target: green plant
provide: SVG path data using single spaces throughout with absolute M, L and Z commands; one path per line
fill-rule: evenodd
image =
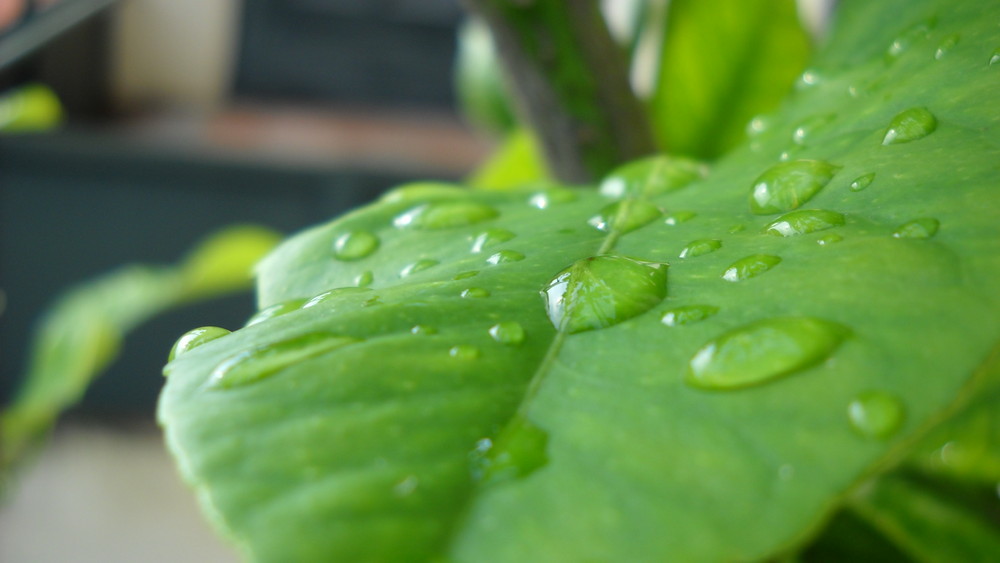
M 791 71 L 773 62 L 804 49 L 780 4 L 721 2 L 724 24 L 751 21 L 753 33 L 721 33 L 717 46 L 737 63 L 700 61 L 679 46 L 719 27 L 700 2 L 673 1 L 660 88 L 653 96 L 654 134 L 673 154 L 645 158 L 616 168 L 597 185 L 571 189 L 545 180 L 497 192 L 424 182 L 397 188 L 377 203 L 290 238 L 258 265 L 259 314 L 241 330 L 199 329 L 176 344 L 159 412 L 170 447 L 215 524 L 252 559 L 264 561 L 370 560 L 541 561 L 863 560 L 986 561 L 1000 552 L 996 485 L 1000 482 L 998 320 L 1000 114 L 992 101 L 1000 81 L 996 3 L 895 0 L 844 2 L 829 40 L 778 111 L 751 120 L 747 139 L 737 146 L 732 124 L 769 105 Z M 599 173 L 617 158 L 585 146 L 560 175 Z M 777 44 L 758 61 L 745 58 L 756 32 Z M 478 177 L 480 184 L 508 184 L 509 169 Z M 757 69 L 743 81 L 700 74 L 738 73 Z M 517 167 L 524 137 L 504 165 Z

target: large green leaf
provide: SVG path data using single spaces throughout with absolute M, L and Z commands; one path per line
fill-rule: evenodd
M 424 183 L 399 189 L 376 204 L 293 237 L 259 266 L 260 322 L 203 344 L 182 347 L 170 366 L 159 413 L 180 468 L 219 527 L 254 560 L 662 561 L 762 559 L 792 552 L 813 536 L 856 487 L 903 458 L 914 442 L 998 370 L 993 358 L 1000 338 L 1000 301 L 994 285 L 1000 271 L 999 116 L 993 103 L 1000 67 L 990 67 L 1000 6 L 972 2 L 900 1 L 845 4 L 839 26 L 800 89 L 779 113 L 754 123 L 755 138 L 717 164 L 705 180 L 697 164 L 667 157 L 631 165 L 596 189 L 490 193 Z M 906 501 L 883 507 L 896 516 Z

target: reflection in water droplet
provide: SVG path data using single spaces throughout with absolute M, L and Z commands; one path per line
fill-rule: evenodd
M 633 199 L 624 199 L 603 208 L 599 213 L 588 220 L 589 224 L 599 230 L 606 232 L 616 230 L 627 233 L 644 226 L 659 217 L 663 214 L 658 207 L 648 201 Z
M 478 441 L 470 456 L 471 472 L 473 479 L 484 484 L 495 484 L 516 479 L 524 478 L 546 465 L 548 461 L 547 452 L 548 434 L 521 416 L 517 416 L 500 434 L 496 439 L 484 438 Z
M 843 240 L 842 236 L 835 233 L 831 233 L 817 239 L 817 244 L 824 246 L 830 245 L 839 242 Z
M 752 255 L 741 259 L 730 265 L 722 275 L 723 280 L 734 282 L 739 282 L 759 275 L 769 270 L 781 262 L 781 257 L 770 255 Z
M 690 324 L 698 322 L 708 318 L 716 314 L 720 309 L 715 306 L 699 304 L 679 307 L 665 311 L 661 319 L 662 323 L 667 326 L 678 326 Z
M 181 336 L 175 343 L 169 353 L 168 361 L 172 361 L 176 358 L 193 349 L 206 343 L 231 333 L 229 330 L 217 327 L 208 326 L 194 329 Z
M 648 311 L 664 299 L 667 292 L 667 265 L 662 263 L 651 263 L 618 256 L 597 256 L 578 261 L 555 276 L 542 291 L 549 319 L 557 329 L 573 333 L 612 326 Z
M 764 232 L 769 234 L 787 237 L 811 233 L 824 230 L 843 225 L 845 221 L 843 214 L 827 210 L 798 210 L 781 216 L 765 226 Z
M 862 191 L 870 185 L 874 179 L 876 173 L 870 173 L 861 176 L 852 181 L 849 187 L 850 190 L 855 192 Z
M 459 227 L 475 224 L 495 218 L 500 214 L 493 208 L 483 203 L 471 201 L 445 201 L 425 204 L 415 207 L 394 218 L 394 225 L 399 228 L 434 229 L 441 229 Z
M 432 199 L 454 199 L 468 196 L 469 191 L 459 186 L 442 182 L 416 182 L 400 186 L 388 192 L 380 198 L 382 202 L 392 203 L 407 202 Z
M 551 207 L 555 204 L 572 202 L 576 200 L 577 196 L 576 192 L 570 189 L 562 188 L 552 188 L 533 194 L 529 199 L 529 205 L 541 209 L 547 209 Z
M 502 250 L 490 256 L 487 260 L 488 264 L 495 265 L 520 261 L 525 259 L 525 254 L 512 250 Z
M 905 143 L 920 139 L 935 131 L 937 124 L 936 118 L 925 107 L 914 107 L 897 114 L 891 121 L 883 139 L 882 145 L 889 145 Z
M 471 250 L 474 253 L 478 253 L 515 238 L 516 235 L 510 231 L 503 229 L 490 229 L 477 235 L 473 242 Z
M 479 358 L 480 353 L 479 349 L 474 346 L 468 345 L 457 345 L 449 349 L 449 356 L 459 360 L 474 360 Z
M 771 167 L 757 178 L 753 184 L 750 199 L 750 210 L 756 214 L 771 214 L 794 210 L 808 201 L 827 185 L 839 168 L 824 161 L 812 160 L 797 160 L 780 163 Z
M 345 261 L 359 260 L 372 254 L 378 247 L 380 243 L 379 239 L 369 231 L 360 230 L 343 233 L 334 240 L 333 253 L 337 259 Z
M 679 256 L 681 258 L 690 258 L 699 256 L 713 252 L 721 248 L 722 244 L 721 240 L 711 239 L 699 239 L 691 242 L 682 250 Z
M 820 130 L 836 119 L 834 114 L 821 114 L 812 116 L 800 122 L 792 133 L 792 141 L 797 145 L 806 145 L 809 138 L 818 130 Z
M 1000 62 L 1000 48 L 996 48 L 992 53 L 988 63 L 990 67 Z
M 683 157 L 672 157 L 664 155 L 657 155 L 629 162 L 614 170 L 603 179 L 599 188 L 602 195 L 613 198 L 636 198 L 651 197 L 680 189 L 707 176 L 707 168 L 703 163 Z
M 470 278 L 474 277 L 479 274 L 479 270 L 469 270 L 471 271 L 466 271 L 456 274 L 453 278 L 453 280 L 461 280 Z
M 902 403 L 897 397 L 881 391 L 869 391 L 860 394 L 851 401 L 848 406 L 848 416 L 851 426 L 858 432 L 867 438 L 886 439 L 896 433 L 902 424 L 904 417 L 904 409 Z
M 911 46 L 920 42 L 926 39 L 934 25 L 932 21 L 927 21 L 916 24 L 903 32 L 893 40 L 886 52 L 886 60 L 891 62 L 899 57 L 907 51 Z
M 301 308 L 304 309 L 311 308 L 331 299 L 344 295 L 352 294 L 367 293 L 371 292 L 370 288 L 356 287 L 344 287 L 342 288 L 338 288 L 321 293 L 311 298 L 303 304 Z
M 258 381 L 296 364 L 359 341 L 356 339 L 322 332 L 306 334 L 275 343 L 259 346 L 239 353 L 221 362 L 213 371 L 206 386 L 213 389 L 226 389 Z
M 686 211 L 677 211 L 666 216 L 665 220 L 665 224 L 669 226 L 674 226 L 689 221 L 697 216 L 696 212 Z
M 508 321 L 499 323 L 491 327 L 488 331 L 490 335 L 496 342 L 507 345 L 514 346 L 521 344 L 524 340 L 525 336 L 525 332 L 523 328 L 519 323 L 512 321 Z
M 258 324 L 272 318 L 280 316 L 299 309 L 308 301 L 304 298 L 293 299 L 270 306 L 256 313 L 249 319 L 245 325 L 247 327 Z
M 466 289 L 461 292 L 461 297 L 466 298 L 485 298 L 491 295 L 490 291 L 484 288 L 476 287 L 472 287 Z
M 414 325 L 410 330 L 411 333 L 415 335 L 430 335 L 437 334 L 438 332 L 437 328 L 429 325 Z
M 849 332 L 843 327 L 834 323 L 810 317 L 781 317 L 755 322 L 728 332 L 704 345 L 690 360 L 685 382 L 697 388 L 713 390 L 735 389 L 759 384 L 815 366 L 831 355 Z
M 366 270 L 361 273 L 355 277 L 354 282 L 357 287 L 366 287 L 372 284 L 374 280 L 373 272 L 370 270 Z
M 960 38 L 956 33 L 945 38 L 939 45 L 935 52 L 935 59 L 939 60 L 946 56 L 949 51 L 956 46 Z
M 921 218 L 906 223 L 898 227 L 892 235 L 896 238 L 906 238 L 925 239 L 933 237 L 937 232 L 939 228 L 939 221 L 933 218 Z
M 439 264 L 439 261 L 430 259 L 421 259 L 404 267 L 400 272 L 400 277 L 404 278 L 433 267 Z

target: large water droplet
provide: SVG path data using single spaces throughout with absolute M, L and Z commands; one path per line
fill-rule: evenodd
M 905 143 L 920 139 L 932 133 L 937 127 L 936 117 L 923 107 L 914 107 L 897 114 L 891 121 L 883 139 L 882 145 L 888 145 Z
M 504 229 L 490 229 L 477 235 L 473 241 L 471 252 L 478 253 L 513 239 L 516 235 L 512 232 Z
M 468 196 L 469 190 L 456 185 L 440 182 L 416 182 L 397 187 L 382 196 L 381 200 L 385 202 L 394 203 L 436 199 L 453 199 Z
M 555 276 L 542 291 L 548 315 L 554 326 L 558 329 L 573 333 L 612 326 L 648 311 L 662 301 L 666 296 L 667 264 L 645 262 L 619 256 L 597 256 L 578 261 Z
M 942 40 L 935 52 L 935 59 L 939 60 L 945 57 L 950 50 L 956 46 L 960 38 L 958 34 L 953 34 Z
M 449 356 L 456 359 L 468 361 L 478 359 L 480 355 L 480 350 L 474 346 L 470 345 L 456 345 L 449 349 Z
M 430 259 L 421 259 L 404 267 L 400 272 L 400 277 L 404 278 L 433 267 L 439 264 L 439 261 Z
M 229 330 L 217 327 L 208 326 L 197 328 L 187 332 L 178 339 L 169 352 L 168 361 L 172 361 L 176 358 L 193 349 L 206 343 L 231 333 Z
M 898 227 L 892 235 L 896 238 L 906 238 L 925 239 L 933 237 L 937 233 L 940 224 L 938 220 L 933 218 L 920 218 L 906 223 Z
M 359 341 L 353 338 L 320 332 L 306 334 L 275 343 L 252 348 L 235 355 L 221 362 L 213 371 L 206 386 L 213 389 L 223 389 L 243 385 L 261 380 L 302 361 Z
M 662 155 L 657 155 L 629 162 L 614 170 L 602 180 L 599 190 L 602 195 L 618 199 L 627 197 L 634 198 L 650 197 L 677 190 L 705 177 L 708 169 L 703 163 L 683 157 L 673 157 Z
M 461 292 L 461 297 L 466 298 L 486 298 L 491 295 L 490 291 L 484 288 L 476 287 L 471 287 L 466 289 Z
M 490 256 L 487 260 L 488 264 L 495 265 L 520 261 L 525 259 L 525 255 L 520 252 L 512 250 L 502 250 Z
M 471 201 L 444 201 L 420 205 L 411 209 L 396 217 L 394 221 L 395 226 L 401 228 L 407 227 L 421 229 L 442 229 L 466 226 L 486 221 L 497 217 L 499 213 L 494 208 L 482 203 Z
M 897 397 L 881 391 L 869 391 L 860 394 L 851 401 L 848 406 L 848 417 L 852 427 L 866 438 L 885 439 L 896 433 L 902 424 L 904 417 L 904 409 L 902 403 Z
M 662 215 L 661 210 L 655 205 L 645 200 L 631 199 L 624 199 L 603 208 L 599 213 L 588 220 L 589 224 L 599 230 L 606 232 L 617 230 L 626 233 L 644 226 Z
M 526 477 L 546 465 L 548 461 L 547 452 L 548 434 L 522 416 L 518 416 L 505 428 L 495 440 L 487 438 L 478 441 L 475 448 L 470 454 L 471 472 L 474 479 L 484 484 L 493 484 Z
M 816 131 L 820 130 L 836 119 L 834 114 L 818 114 L 810 117 L 800 122 L 794 130 L 792 136 L 792 141 L 797 145 L 803 146 L 807 144 L 808 140 Z
M 875 173 L 871 173 L 860 176 L 852 181 L 849 187 L 850 190 L 856 192 L 861 191 L 865 189 L 871 184 L 875 177 Z
M 547 209 L 556 204 L 563 203 L 568 203 L 576 200 L 578 196 L 574 190 L 563 188 L 553 188 L 534 193 L 529 199 L 529 205 L 541 209 Z
M 772 214 L 794 210 L 808 201 L 825 186 L 828 184 L 839 168 L 827 162 L 815 160 L 795 160 L 774 165 L 758 177 L 753 183 L 750 199 L 750 210 L 756 214 Z
M 252 316 L 248 320 L 245 326 L 247 327 L 258 324 L 272 318 L 283 315 L 301 308 L 309 299 L 304 298 L 294 299 L 275 304 L 259 311 Z
M 499 323 L 491 327 L 488 332 L 493 339 L 499 343 L 511 346 L 515 346 L 521 344 L 525 338 L 525 332 L 523 328 L 519 323 L 512 321 L 508 321 Z
M 734 282 L 739 282 L 759 275 L 769 270 L 781 262 L 781 257 L 770 255 L 750 255 L 735 262 L 728 267 L 722 275 L 723 280 Z
M 810 317 L 783 317 L 758 321 L 733 330 L 707 343 L 690 360 L 685 382 L 692 386 L 710 390 L 735 389 L 759 384 L 806 369 L 820 363 L 832 354 L 847 334 L 847 330 L 838 324 Z
M 346 261 L 358 260 L 366 257 L 372 254 L 378 247 L 380 243 L 379 239 L 369 231 L 363 230 L 357 230 L 341 234 L 335 240 L 333 250 L 334 256 L 338 259 Z
M 679 256 L 681 258 L 691 258 L 707 254 L 715 251 L 722 247 L 722 243 L 720 240 L 712 239 L 699 239 L 691 242 L 682 250 Z
M 800 235 L 828 229 L 845 224 L 845 220 L 842 214 L 827 210 L 798 210 L 781 216 L 765 226 L 764 233 L 786 237 Z
M 719 311 L 718 307 L 709 305 L 699 304 L 679 307 L 665 311 L 660 321 L 665 325 L 673 327 L 695 323 L 706 319 L 714 315 Z

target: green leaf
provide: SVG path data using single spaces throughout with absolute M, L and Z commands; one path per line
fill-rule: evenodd
M 535 138 L 526 129 L 517 129 L 508 135 L 500 147 L 467 181 L 471 186 L 477 188 L 499 190 L 522 187 L 549 178 Z
M 662 158 L 625 168 L 601 190 L 548 189 L 490 192 L 423 184 L 404 187 L 377 203 L 290 239 L 259 265 L 259 301 L 267 319 L 188 350 L 169 365 L 159 415 L 180 467 L 217 525 L 254 560 L 648 561 L 759 560 L 795 552 L 819 531 L 858 484 L 896 464 L 925 433 L 998 369 L 993 354 L 1000 341 L 1000 299 L 993 289 L 1000 269 L 998 170 L 1000 130 L 994 99 L 1000 75 L 989 64 L 1000 7 L 973 2 L 898 1 L 844 3 L 841 22 L 803 87 L 777 113 L 759 122 L 754 139 L 684 185 L 666 181 L 685 160 Z M 925 108 L 935 119 L 934 130 L 904 143 L 882 144 L 893 118 L 912 108 Z M 364 256 L 336 259 L 337 240 L 375 237 Z M 933 15 L 935 27 L 886 58 L 897 37 Z M 957 34 L 961 38 L 940 58 L 935 51 Z M 916 221 L 936 228 L 901 228 Z
M 651 101 L 651 115 L 662 144 L 672 152 L 707 159 L 716 157 L 737 145 L 744 137 L 744 125 L 755 114 L 773 110 L 787 94 L 794 80 L 804 67 L 810 51 L 808 38 L 800 23 L 793 0 L 724 0 L 713 2 L 694 0 L 671 0 L 669 8 L 657 82 Z

